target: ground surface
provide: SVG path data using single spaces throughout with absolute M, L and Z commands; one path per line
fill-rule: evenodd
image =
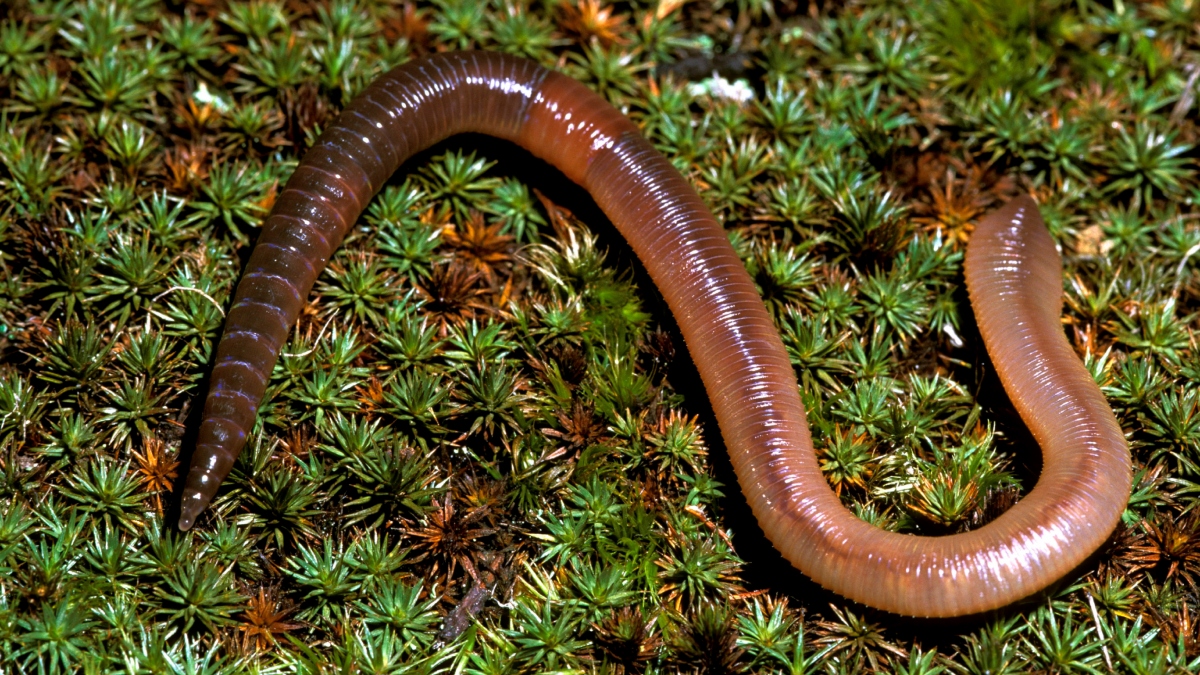
M 1200 10 L 1191 2 L 865 1 L 834 9 L 768 0 L 329 2 L 14 1 L 0 8 L 0 607 L 0 672 L 417 672 L 1152 673 L 1200 669 L 1200 359 L 1195 340 L 1200 242 L 1196 85 L 1200 72 Z M 512 147 L 479 138 L 454 139 L 412 160 L 379 195 L 322 277 L 277 368 L 254 436 L 212 508 L 188 534 L 169 525 L 223 311 L 262 217 L 306 148 L 346 101 L 383 70 L 425 53 L 471 46 L 523 54 L 582 80 L 628 113 L 698 189 L 721 220 L 759 285 L 798 368 L 824 471 L 845 502 L 879 527 L 934 535 L 980 526 L 1035 483 L 1040 457 L 998 388 L 970 319 L 960 264 L 972 222 L 1010 195 L 1034 194 L 1065 257 L 1065 331 L 1118 412 L 1137 461 L 1136 491 L 1112 544 L 1046 596 L 989 617 L 957 622 L 914 622 L 849 604 L 812 586 L 773 553 L 746 512 L 692 366 L 653 287 L 586 195 Z

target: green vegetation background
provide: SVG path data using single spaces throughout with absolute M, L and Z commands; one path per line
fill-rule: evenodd
M 15 0 L 0 9 L 0 673 L 511 673 L 544 672 L 1012 673 L 1183 672 L 1200 668 L 1200 355 L 1195 342 L 1200 232 L 1196 154 L 1200 8 L 1189 0 L 1136 3 L 1055 0 L 798 3 L 791 0 L 490 0 L 334 0 L 314 6 L 284 1 Z M 963 243 L 979 215 L 1019 192 L 1034 194 L 1065 257 L 1066 334 L 1110 399 L 1134 450 L 1137 483 L 1121 528 L 1097 559 L 1042 597 L 987 618 L 935 623 L 892 618 L 824 593 L 777 559 L 747 516 L 701 391 L 660 301 L 603 219 L 561 179 L 512 160 L 512 149 L 468 137 L 419 156 L 376 199 L 323 275 L 276 369 L 255 433 L 211 510 L 185 535 L 170 525 L 175 487 L 229 296 L 260 221 L 301 154 L 350 98 L 382 71 L 427 52 L 472 47 L 519 53 L 582 80 L 629 114 L 713 207 L 761 288 L 797 368 L 824 472 L 847 505 L 882 528 L 935 535 L 980 526 L 1035 482 L 1039 455 L 997 388 L 971 321 L 960 274 Z

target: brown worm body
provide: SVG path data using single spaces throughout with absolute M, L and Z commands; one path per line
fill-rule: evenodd
M 1021 198 L 981 222 L 967 255 L 966 275 L 982 335 L 1008 393 L 1045 452 L 1042 479 L 1027 497 L 988 526 L 973 532 L 935 538 L 904 535 L 873 528 L 844 508 L 819 471 L 791 363 L 771 319 L 724 231 L 689 185 L 624 116 L 578 82 L 523 60 L 487 52 L 437 55 L 399 67 L 372 84 L 306 154 L 269 214 L 237 291 L 218 350 L 195 456 L 184 493 L 180 527 L 187 530 L 212 498 L 244 444 L 280 348 L 318 274 L 373 195 L 408 156 L 459 132 L 483 132 L 520 144 L 587 189 L 633 247 L 672 310 L 705 385 L 742 488 L 767 536 L 796 567 L 825 587 L 864 604 L 907 615 L 949 617 L 1001 607 L 1043 589 L 1088 557 L 1109 536 L 1126 504 L 1131 484 L 1130 457 L 1124 437 L 1098 388 L 1070 348 L 1061 329 L 1061 262 L 1031 199 Z

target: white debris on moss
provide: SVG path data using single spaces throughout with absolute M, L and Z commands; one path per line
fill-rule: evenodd
M 205 82 L 201 81 L 192 96 L 193 100 L 200 105 L 210 105 L 222 114 L 227 113 L 232 107 L 230 103 L 222 96 L 218 93 L 210 92 Z
M 716 99 L 724 99 L 731 100 L 741 103 L 745 103 L 753 99 L 755 95 L 753 90 L 746 79 L 739 79 L 732 82 L 714 72 L 713 76 L 702 81 L 689 83 L 687 89 L 689 94 L 694 97 L 709 96 Z

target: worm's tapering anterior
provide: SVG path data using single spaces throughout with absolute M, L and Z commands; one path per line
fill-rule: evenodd
M 1061 262 L 1032 199 L 1019 198 L 980 222 L 967 252 L 966 273 L 972 304 L 988 350 L 1005 388 L 1044 452 L 1044 469 L 1036 488 L 1013 508 L 980 530 L 943 537 L 906 536 L 873 528 L 844 508 L 819 471 L 791 363 L 768 313 L 721 226 L 682 177 L 619 112 L 578 82 L 521 59 L 497 54 L 472 52 L 437 55 L 401 66 L 375 81 L 311 147 L 275 202 L 238 287 L 218 349 L 194 460 L 185 487 L 180 527 L 187 530 L 214 495 L 244 443 L 279 351 L 319 272 L 370 199 L 406 158 L 446 137 L 463 132 L 481 132 L 515 142 L 549 162 L 587 190 L 631 244 L 673 312 L 704 383 L 741 486 L 768 538 L 796 567 L 828 589 L 865 604 L 911 616 L 953 616 L 994 609 L 1040 591 L 1089 557 L 1113 530 L 1128 500 L 1132 466 L 1125 439 L 1100 391 L 1069 346 L 1061 327 Z

